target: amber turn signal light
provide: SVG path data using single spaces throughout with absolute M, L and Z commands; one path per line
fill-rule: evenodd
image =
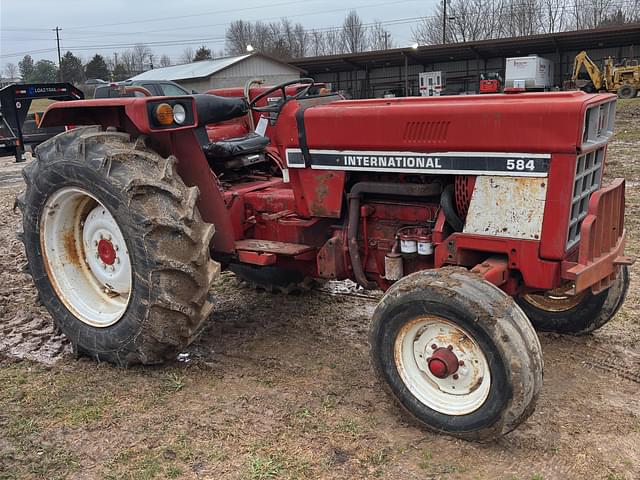
M 155 112 L 155 116 L 158 124 L 166 126 L 171 125 L 173 122 L 174 117 L 172 108 L 169 104 L 165 103 L 161 103 L 156 107 Z

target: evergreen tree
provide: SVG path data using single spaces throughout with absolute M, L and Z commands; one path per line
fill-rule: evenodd
M 29 55 L 25 55 L 23 59 L 18 63 L 19 72 L 23 83 L 29 83 L 34 81 L 35 69 L 33 58 Z
M 58 75 L 58 69 L 55 64 L 51 61 L 47 60 L 39 60 L 35 65 L 33 77 L 30 81 L 43 83 L 56 82 Z
M 210 49 L 203 45 L 199 48 L 197 50 L 193 61 L 198 61 L 203 60 L 212 59 L 212 54 Z
M 85 73 L 87 79 L 96 79 L 109 80 L 110 77 L 108 67 L 104 58 L 101 55 L 97 54 L 85 65 Z
M 77 84 L 84 82 L 84 69 L 82 63 L 82 61 L 71 52 L 67 51 L 61 59 L 60 65 L 61 81 Z
M 126 68 L 123 64 L 119 63 L 114 67 L 113 72 L 113 80 L 116 81 L 121 81 L 126 80 L 129 76 L 129 74 Z

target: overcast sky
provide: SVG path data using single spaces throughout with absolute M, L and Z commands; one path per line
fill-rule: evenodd
M 95 54 L 112 55 L 114 51 L 121 51 L 136 43 L 147 43 L 158 56 L 166 52 L 176 63 L 186 46 L 196 48 L 204 43 L 216 53 L 224 48 L 225 25 L 236 19 L 272 21 L 286 16 L 295 22 L 300 22 L 308 29 L 339 26 L 350 9 L 355 9 L 365 22 L 381 21 L 392 34 L 395 46 L 410 45 L 411 30 L 418 17 L 431 14 L 437 0 L 211 0 L 0 0 L 0 67 L 9 62 L 16 63 L 28 52 L 36 60 L 43 58 L 57 61 L 55 33 L 51 30 L 57 26 L 61 28 L 61 48 L 63 53 L 68 50 L 86 60 Z

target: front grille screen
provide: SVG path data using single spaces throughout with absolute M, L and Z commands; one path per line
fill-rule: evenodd
M 573 192 L 567 243 L 567 249 L 569 249 L 578 243 L 580 239 L 580 230 L 582 222 L 586 216 L 588 211 L 588 204 L 591 193 L 599 189 L 601 184 L 602 168 L 604 160 L 604 147 L 580 156 L 577 158 L 575 180 L 574 178 Z

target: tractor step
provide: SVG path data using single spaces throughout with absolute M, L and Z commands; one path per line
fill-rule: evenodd
M 293 257 L 297 259 L 307 259 L 299 257 L 314 253 L 315 248 L 308 245 L 275 241 L 250 239 L 236 241 L 234 245 L 241 262 L 264 266 L 274 264 L 278 255 Z

